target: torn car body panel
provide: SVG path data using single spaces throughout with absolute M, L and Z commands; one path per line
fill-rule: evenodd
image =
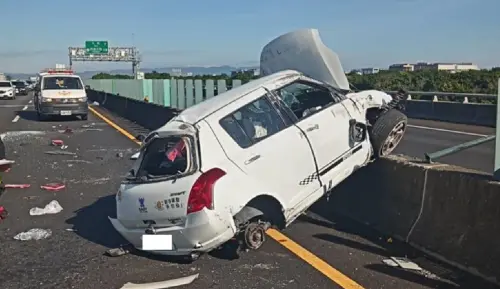
M 317 29 L 301 29 L 280 36 L 272 41 L 263 48 L 260 59 L 260 67 L 262 75 L 270 75 L 277 72 L 285 70 L 296 70 L 312 78 L 325 83 L 342 90 L 349 90 L 349 84 L 337 54 L 328 48 L 322 41 Z

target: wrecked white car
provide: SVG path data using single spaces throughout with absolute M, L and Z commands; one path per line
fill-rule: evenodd
M 265 231 L 271 226 L 282 228 L 287 226 L 315 202 L 359 168 L 363 167 L 371 160 L 391 153 L 403 137 L 408 119 L 398 108 L 398 100 L 381 91 L 351 92 L 338 57 L 322 43 L 317 30 L 307 29 L 288 33 L 274 40 L 264 47 L 261 57 L 262 77 L 184 110 L 162 127 L 148 135 L 130 174 L 120 187 L 116 197 L 117 219 L 109 218 L 115 229 L 137 249 L 142 249 L 141 236 L 145 234 L 172 235 L 173 250 L 152 252 L 167 255 L 185 255 L 195 259 L 202 253 L 213 250 L 236 236 L 241 237 L 247 248 L 258 249 L 265 239 Z

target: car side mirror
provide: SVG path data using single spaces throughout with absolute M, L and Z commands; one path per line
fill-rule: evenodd
M 353 142 L 362 142 L 366 140 L 367 136 L 367 125 L 363 123 L 357 121 L 353 119 L 349 120 L 350 125 L 349 132 L 350 137 Z

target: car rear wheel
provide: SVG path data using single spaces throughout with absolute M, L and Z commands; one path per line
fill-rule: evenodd
M 398 110 L 394 109 L 391 109 L 380 116 L 372 126 L 370 135 L 372 144 L 374 151 L 374 157 L 377 158 L 391 154 L 401 141 L 406 130 L 407 124 L 407 116 Z

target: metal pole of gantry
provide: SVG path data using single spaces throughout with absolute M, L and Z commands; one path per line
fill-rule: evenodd
M 500 127 L 500 77 L 498 81 L 498 86 L 496 104 L 496 128 L 495 135 L 496 133 L 495 146 L 495 156 L 493 177 L 495 181 L 500 181 Z

